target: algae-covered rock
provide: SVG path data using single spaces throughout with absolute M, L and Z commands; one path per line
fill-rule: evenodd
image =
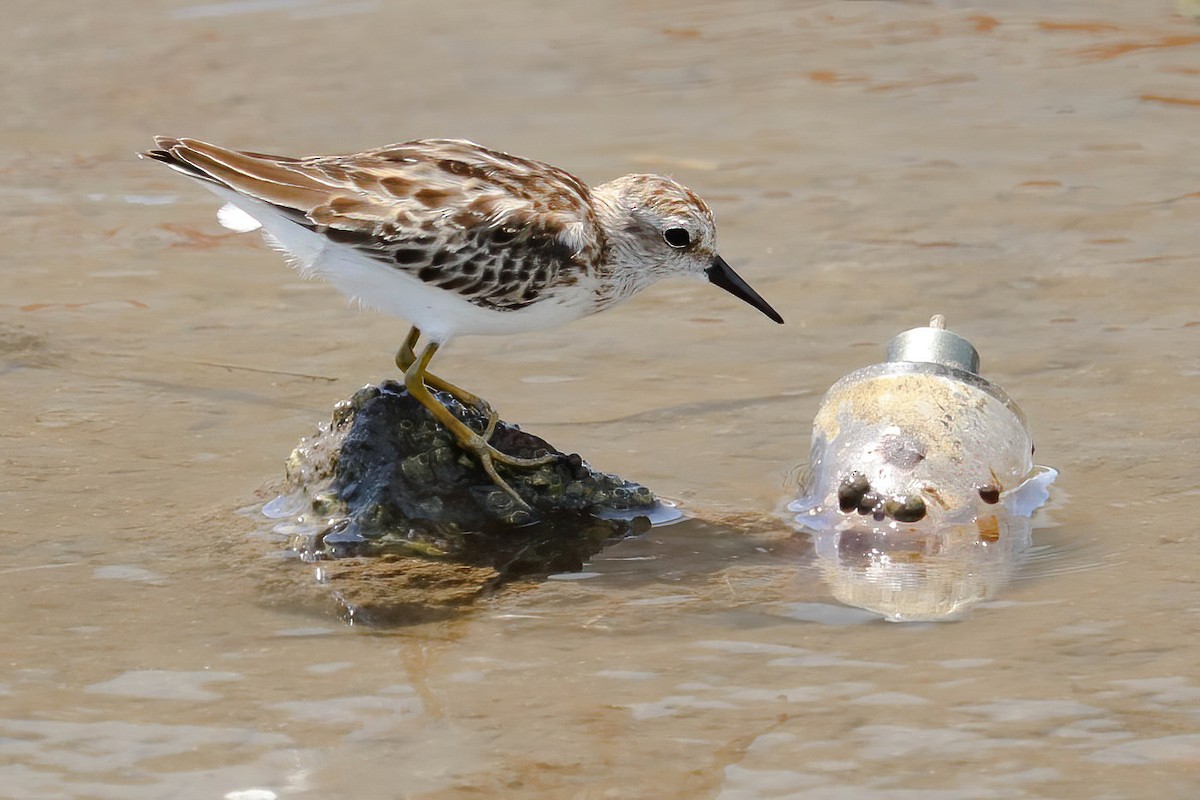
M 470 601 L 482 591 L 519 575 L 579 570 L 585 560 L 607 544 L 649 528 L 648 516 L 662 509 L 649 489 L 593 469 L 577 455 L 565 455 L 535 468 L 496 468 L 531 508 L 524 508 L 494 484 L 475 457 L 461 450 L 456 441 L 399 383 L 364 387 L 335 409 L 332 422 L 311 439 L 303 440 L 289 459 L 284 494 L 263 508 L 270 517 L 293 517 L 278 527 L 291 535 L 290 545 L 307 561 L 343 560 L 323 571 L 324 580 L 367 558 L 383 559 L 386 570 L 370 569 L 375 584 L 383 573 L 397 577 L 396 586 L 411 596 L 416 575 L 437 576 L 446 570 L 431 569 L 433 564 L 466 566 L 478 571 L 456 571 L 452 605 Z M 526 459 L 558 451 L 543 440 L 501 420 L 490 442 L 503 452 Z M 488 420 L 479 410 L 464 406 L 447 394 L 437 398 L 473 429 L 482 431 Z M 417 590 L 438 606 L 436 579 L 431 584 L 418 581 Z

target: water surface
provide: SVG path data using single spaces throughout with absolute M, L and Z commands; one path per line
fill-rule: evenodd
M 0 796 L 18 798 L 631 798 L 1190 798 L 1200 757 L 1200 640 L 1198 347 L 1200 27 L 1162 3 L 1018 1 L 987 9 L 963 2 L 621 3 L 607 7 L 540 3 L 222 2 L 17 4 L 0 34 L 4 116 L 0 126 L 0 434 L 4 659 L 0 671 Z M 404 323 L 349 309 L 332 288 L 302 281 L 262 246 L 219 229 L 208 193 L 132 156 L 154 133 L 188 134 L 247 149 L 301 154 L 346 151 L 422 136 L 461 136 L 565 166 L 593 183 L 630 171 L 667 171 L 704 195 L 717 210 L 724 256 L 788 319 L 780 328 L 711 286 L 664 283 L 614 311 L 547 333 L 456 342 L 440 359 L 442 372 L 492 400 L 507 418 L 683 504 L 697 519 L 606 550 L 577 581 L 549 581 L 502 597 L 457 620 L 385 631 L 363 630 L 273 599 L 271 575 L 239 512 L 276 475 L 292 445 L 358 386 L 388 377 Z M 877 361 L 884 342 L 938 312 L 982 351 L 984 371 L 1026 410 L 1042 462 L 1060 468 L 1052 527 L 1034 535 L 1055 556 L 1034 564 L 964 622 L 893 626 L 836 604 L 783 522 L 745 534 L 736 519 L 773 513 L 789 500 L 819 395 L 844 372 Z

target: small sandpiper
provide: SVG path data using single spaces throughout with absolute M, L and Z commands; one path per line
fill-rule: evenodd
M 484 400 L 426 371 L 437 350 L 455 335 L 508 334 L 547 329 L 614 306 L 662 278 L 688 276 L 709 280 L 781 324 L 784 319 L 717 254 L 713 213 L 699 196 L 670 178 L 646 174 L 628 175 L 590 189 L 573 175 L 551 165 L 489 149 L 465 140 L 427 139 L 386 146 L 356 154 L 295 158 L 232 150 L 189 138 L 156 137 L 156 148 L 140 153 L 200 182 L 227 202 L 217 213 L 223 226 L 241 232 L 257 230 L 303 274 L 326 279 L 358 303 L 407 319 L 413 326 L 396 356 L 407 390 L 478 459 L 495 484 L 527 507 L 517 492 L 496 472 L 496 463 L 519 468 L 545 464 L 558 456 L 529 459 L 507 456 L 488 443 L 499 417 Z M 430 387 L 486 412 L 490 422 L 482 433 L 469 428 L 436 399 Z M 418 355 L 415 347 L 423 333 L 428 341 Z

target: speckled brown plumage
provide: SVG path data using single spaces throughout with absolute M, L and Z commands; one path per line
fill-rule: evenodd
M 436 287 L 451 291 L 483 309 L 512 310 L 527 306 L 549 287 L 570 287 L 601 262 L 605 241 L 588 200 L 588 188 L 575 177 L 558 168 L 457 140 L 428 140 L 387 146 L 361 153 L 300 159 L 229 150 L 190 139 L 160 138 L 146 155 L 269 204 L 297 223 Z M 558 237 L 563 225 L 581 222 L 588 234 L 578 249 L 569 246 Z
M 429 139 L 390 145 L 354 154 L 297 158 L 228 149 L 189 138 L 156 137 L 157 147 L 142 154 L 203 182 L 251 219 L 240 231 L 258 227 L 304 271 L 328 279 L 358 301 L 407 318 L 439 342 L 459 333 L 506 333 L 550 327 L 612 306 L 665 276 L 704 276 L 780 321 L 777 314 L 717 256 L 713 212 L 695 193 L 663 175 L 630 175 L 590 189 L 576 177 L 556 167 L 461 140 Z

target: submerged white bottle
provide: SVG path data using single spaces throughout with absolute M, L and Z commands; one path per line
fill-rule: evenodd
M 790 505 L 797 523 L 812 534 L 817 555 L 836 596 L 847 603 L 878 610 L 890 619 L 932 619 L 949 617 L 986 596 L 1007 579 L 1016 556 L 1029 544 L 1029 517 L 1046 499 L 1056 472 L 1033 464 L 1033 443 L 1023 413 L 1004 391 L 979 375 L 979 354 L 969 341 L 945 329 L 944 319 L 938 314 L 929 325 L 899 334 L 888 344 L 886 361 L 848 373 L 826 392 L 814 420 L 810 463 L 802 482 L 800 497 Z

